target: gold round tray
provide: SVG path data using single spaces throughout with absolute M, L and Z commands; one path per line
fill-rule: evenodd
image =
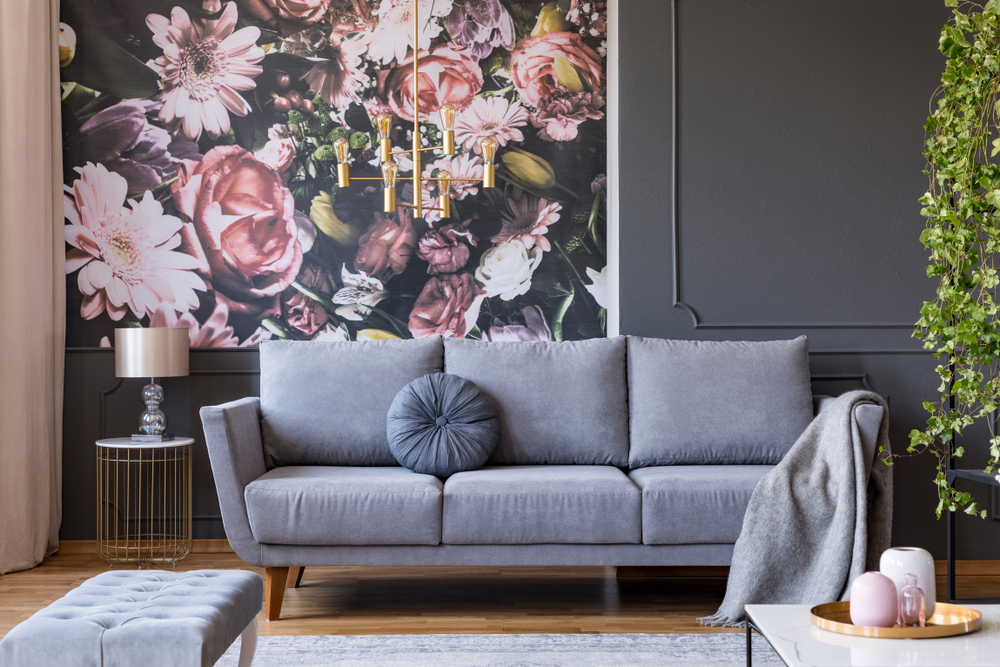
M 977 610 L 957 605 L 938 602 L 935 606 L 935 613 L 927 622 L 926 627 L 881 627 L 857 626 L 850 623 L 850 601 L 839 601 L 819 605 L 811 608 L 811 619 L 813 624 L 822 629 L 841 634 L 853 636 L 904 639 L 913 639 L 936 638 L 966 634 L 979 630 L 982 625 L 982 614 Z

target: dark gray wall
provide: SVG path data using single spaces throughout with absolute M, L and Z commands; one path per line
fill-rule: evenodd
M 815 392 L 838 393 L 868 383 L 891 401 L 891 438 L 897 451 L 905 449 L 908 431 L 924 422 L 921 401 L 935 399 L 934 361 L 910 337 L 921 303 L 934 288 L 924 276 L 925 255 L 917 239 L 922 225 L 916 199 L 926 188 L 921 150 L 928 99 L 937 84 L 944 61 L 936 49 L 939 30 L 947 15 L 941 0 L 845 0 L 821 3 L 798 0 L 676 0 L 677 25 L 673 26 L 671 1 L 619 0 L 621 120 L 621 331 L 628 334 L 689 339 L 769 339 L 809 335 Z M 131 432 L 142 381 L 127 379 L 117 391 L 110 351 L 70 350 L 67 361 L 63 538 L 94 539 L 94 441 L 103 432 L 111 435 Z M 164 380 L 173 432 L 198 436 L 195 463 L 195 537 L 224 536 L 197 416 L 197 407 L 257 393 L 256 353 L 244 351 L 194 351 L 191 377 Z M 894 543 L 923 546 L 943 557 L 944 525 L 934 519 L 933 461 L 923 457 L 897 462 Z M 959 542 L 962 558 L 1000 558 L 1000 525 L 960 517 Z M 677 174 L 672 172 L 674 118 L 672 101 L 675 26 L 677 59 Z M 983 461 L 983 447 L 967 438 L 966 449 L 980 452 L 973 464 Z
M 809 335 L 813 375 L 867 375 L 874 389 L 891 400 L 891 440 L 897 453 L 906 449 L 909 431 L 925 422 L 921 401 L 936 399 L 935 361 L 910 337 L 922 303 L 934 290 L 924 273 L 926 256 L 917 238 L 923 226 L 916 200 L 927 188 L 921 151 L 929 98 L 937 86 L 944 62 L 937 50 L 939 30 L 949 15 L 941 0 L 841 0 L 835 3 L 786 0 L 622 0 L 620 13 L 621 141 L 621 333 L 647 336 L 704 339 L 764 339 Z M 944 522 L 934 520 L 933 460 L 923 456 L 896 463 L 894 543 L 923 546 L 944 557 Z M 960 558 L 1000 558 L 1000 524 L 961 517 L 958 525 Z M 986 461 L 983 441 L 965 437 L 968 466 Z M 672 83 L 676 83 L 676 119 L 672 107 Z M 676 148 L 677 174 L 672 174 L 672 155 Z M 989 492 L 970 486 L 989 502 Z

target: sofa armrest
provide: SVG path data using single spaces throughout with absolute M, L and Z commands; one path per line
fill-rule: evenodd
M 217 406 L 202 407 L 200 413 L 227 538 L 236 553 L 251 566 L 262 566 L 261 544 L 254 538 L 250 527 L 244 493 L 246 486 L 266 472 L 262 444 L 260 402 L 258 397 L 242 399 Z
M 877 441 L 881 422 L 885 415 L 881 406 L 869 404 L 861 404 L 854 409 L 853 418 L 857 424 L 865 458 L 864 464 L 865 478 L 870 476 L 872 466 L 877 456 Z M 836 400 L 835 397 L 824 395 L 813 395 L 814 414 L 817 415 Z

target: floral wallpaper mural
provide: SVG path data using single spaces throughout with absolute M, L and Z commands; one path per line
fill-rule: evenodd
M 105 346 L 116 326 L 186 326 L 194 347 L 251 347 L 266 339 L 369 340 L 439 335 L 493 340 L 571 340 L 606 335 L 606 1 L 569 0 L 543 3 L 487 0 L 62 0 L 60 43 L 65 171 L 66 260 L 69 346 Z M 410 147 L 414 107 L 412 96 L 414 48 L 419 52 L 420 120 L 426 146 L 440 144 L 439 108 L 448 102 L 457 109 L 455 156 L 424 152 L 423 175 L 483 176 L 482 138 L 492 135 L 498 142 L 496 189 L 465 181 L 451 183 L 452 216 L 443 219 L 433 210 L 416 220 L 405 207 L 384 214 L 381 183 L 360 181 L 339 190 L 333 141 L 348 139 L 352 176 L 379 176 L 378 136 L 371 120 L 380 112 L 391 113 L 393 147 Z M 427 206 L 436 206 L 438 181 L 431 181 L 419 195 Z M 423 20 L 416 45 L 411 25 L 415 1 Z M 399 187 L 399 201 L 413 201 L 412 183 Z M 400 155 L 401 180 L 414 167 Z

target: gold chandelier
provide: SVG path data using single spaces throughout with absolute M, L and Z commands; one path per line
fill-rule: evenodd
M 456 110 L 452 104 L 443 104 L 439 110 L 443 132 L 442 145 L 422 147 L 422 137 L 419 125 L 419 0 L 413 0 L 413 117 L 412 148 L 408 150 L 393 150 L 389 135 L 392 125 L 392 116 L 385 112 L 377 114 L 373 121 L 379 137 L 382 177 L 356 177 L 352 180 L 376 181 L 381 180 L 384 187 L 384 212 L 393 213 L 399 207 L 415 209 L 414 217 L 422 218 L 425 211 L 439 211 L 441 218 L 451 218 L 450 186 L 452 181 L 465 181 L 480 182 L 487 188 L 495 187 L 495 160 L 498 143 L 494 137 L 485 137 L 480 143 L 484 160 L 483 178 L 454 178 L 450 172 L 441 169 L 436 177 L 421 177 L 421 152 L 440 150 L 444 156 L 456 155 L 454 126 L 455 128 Z M 396 202 L 396 187 L 399 168 L 392 155 L 410 154 L 413 167 L 412 183 L 414 204 Z M 332 144 L 338 163 L 338 184 L 340 188 L 350 187 L 351 179 L 349 161 L 350 142 L 342 136 Z M 437 207 L 424 207 L 422 201 L 422 186 L 424 182 L 437 182 L 439 195 Z

